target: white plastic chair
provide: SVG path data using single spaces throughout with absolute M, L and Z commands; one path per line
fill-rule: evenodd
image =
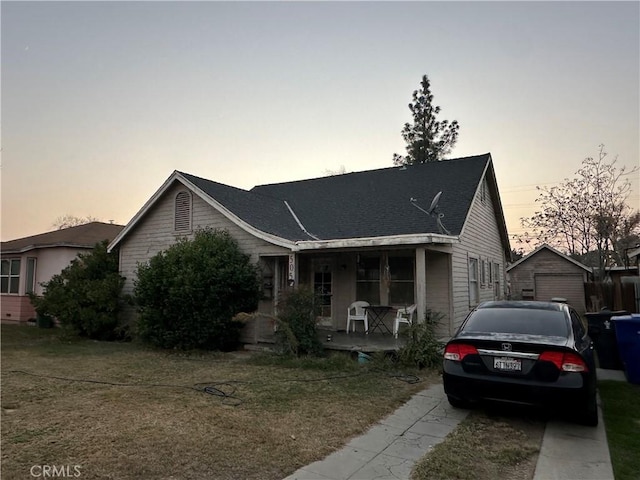
M 369 303 L 365 301 L 356 301 L 351 304 L 348 309 L 346 330 L 349 334 L 349 329 L 351 322 L 359 321 L 363 321 L 364 325 L 365 333 L 369 334 L 368 333 L 368 317 L 367 310 L 363 307 L 368 307 Z M 355 323 L 352 327 L 355 333 Z
M 398 332 L 400 323 L 405 323 L 409 325 L 413 324 L 413 318 L 415 314 L 417 306 L 415 304 L 405 308 L 398 308 L 396 316 L 394 323 L 394 327 L 393 332 L 395 338 L 399 337 L 398 336 Z

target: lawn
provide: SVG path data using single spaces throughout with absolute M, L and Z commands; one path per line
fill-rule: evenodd
M 281 479 L 302 466 L 322 458 L 389 413 L 438 377 L 422 374 L 418 383 L 409 383 L 373 367 L 361 365 L 341 355 L 320 361 L 283 362 L 268 356 L 237 352 L 225 354 L 198 352 L 188 354 L 153 350 L 137 344 L 68 340 L 57 330 L 1 325 L 2 360 L 2 478 L 30 478 L 46 467 L 66 468 L 69 475 L 80 472 L 82 478 Z
M 544 413 L 523 407 L 500 405 L 486 405 L 472 410 L 469 415 L 443 442 L 438 444 L 416 464 L 412 472 L 411 480 L 481 480 L 508 479 L 529 480 L 533 478 L 547 418 Z
M 599 382 L 599 391 L 601 399 L 604 419 L 612 464 L 616 480 L 640 480 L 640 386 L 624 382 L 607 380 Z

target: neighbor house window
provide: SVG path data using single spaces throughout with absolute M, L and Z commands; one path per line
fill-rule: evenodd
M 469 301 L 470 305 L 477 305 L 479 297 L 478 272 L 478 258 L 469 258 Z
M 182 191 L 177 194 L 175 201 L 175 216 L 174 227 L 175 231 L 187 231 L 191 230 L 191 214 L 192 198 L 190 192 Z
M 18 294 L 19 292 L 20 259 L 1 259 L 0 274 L 0 293 Z
M 392 257 L 390 256 L 388 260 L 389 264 L 390 282 L 389 302 L 391 305 L 408 306 L 414 304 L 414 259 L 412 256 Z
M 356 291 L 356 299 L 369 302 L 371 304 L 380 304 L 380 256 L 364 256 L 360 255 L 357 264 Z
M 27 258 L 27 269 L 25 287 L 25 293 L 35 293 L 35 282 L 36 262 L 36 258 Z

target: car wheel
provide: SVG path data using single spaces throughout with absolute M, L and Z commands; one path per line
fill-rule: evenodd
M 472 407 L 472 403 L 471 402 L 453 397 L 451 395 L 447 395 L 448 401 L 450 405 L 456 408 L 468 409 Z
M 586 409 L 581 417 L 581 423 L 587 426 L 592 426 L 594 427 L 598 425 L 598 410 L 596 397 L 595 393 L 589 400 Z

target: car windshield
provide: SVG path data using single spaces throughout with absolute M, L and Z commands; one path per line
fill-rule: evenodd
M 567 337 L 569 332 L 567 323 L 563 312 L 554 310 L 511 308 L 482 308 L 475 311 L 468 320 L 464 328 L 464 332 L 489 333 L 502 333 L 535 335 Z

